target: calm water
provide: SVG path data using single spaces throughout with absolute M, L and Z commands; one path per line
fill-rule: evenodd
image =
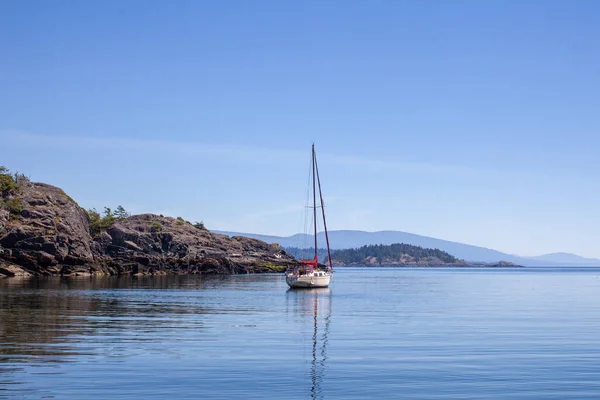
M 156 399 L 223 399 L 240 398 L 317 399 L 384 398 L 425 399 L 600 399 L 600 269 L 521 269 L 517 270 L 385 269 L 339 269 L 330 289 L 289 291 L 282 275 L 261 275 L 212 278 L 184 277 L 19 280 L 0 280 L 0 398 L 115 399 L 123 398 Z

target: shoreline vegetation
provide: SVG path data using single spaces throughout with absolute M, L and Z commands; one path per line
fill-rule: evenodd
M 504 261 L 493 263 L 471 262 L 459 259 L 444 251 L 440 250 L 401 243 L 387 245 L 366 245 L 358 248 L 333 250 L 331 254 L 333 265 L 337 267 L 359 266 L 368 267 L 439 267 L 521 267 L 520 265 Z M 303 249 L 292 247 L 287 247 L 283 249 L 296 258 L 312 257 L 315 248 Z M 327 255 L 326 249 L 318 249 L 319 258 L 326 259 Z
M 7 168 L 0 166 L 0 277 L 123 275 L 210 274 L 281 273 L 289 266 L 298 265 L 297 259 L 314 257 L 314 249 L 281 248 L 277 243 L 269 244 L 263 241 L 242 236 L 231 236 L 210 232 L 201 221 L 193 223 L 182 218 L 150 214 L 131 215 L 120 205 L 113 209 L 106 207 L 101 213 L 95 209 L 86 210 L 60 188 L 43 183 L 32 182 L 23 174 L 10 172 Z M 380 245 L 333 251 L 332 256 L 334 266 L 447 266 L 466 267 L 517 266 L 510 263 L 487 264 L 466 262 L 438 249 L 429 249 L 403 244 L 395 244 L 387 246 Z M 319 249 L 320 259 L 326 260 L 326 251 Z

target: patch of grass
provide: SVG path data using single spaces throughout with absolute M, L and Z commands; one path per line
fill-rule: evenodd
M 185 220 L 181 217 L 177 217 L 177 219 L 176 224 L 179 225 L 183 225 L 185 224 Z
M 146 221 L 146 224 L 150 227 L 152 231 L 158 232 L 162 231 L 163 227 L 161 223 L 157 221 Z
M 285 272 L 286 268 L 285 266 L 269 263 L 262 263 L 264 264 L 259 264 L 258 267 L 260 268 L 269 270 L 271 272 Z

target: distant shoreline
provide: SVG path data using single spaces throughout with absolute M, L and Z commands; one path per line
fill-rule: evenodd
M 562 265 L 532 266 L 513 265 L 511 266 L 481 265 L 404 265 L 339 265 L 333 267 L 337 269 L 356 268 L 368 269 L 371 268 L 380 268 L 389 269 L 393 268 L 410 269 L 488 269 L 515 269 L 540 270 L 544 269 L 561 270 L 600 270 L 600 265 L 596 266 L 587 266 L 589 265 L 582 266 L 578 265 L 568 266 Z
M 403 264 L 385 264 L 377 265 L 355 264 L 348 265 L 334 265 L 335 268 L 350 268 L 354 267 L 367 268 L 434 268 L 512 268 L 516 269 L 523 268 L 528 268 L 521 265 L 511 265 L 489 264 L 449 264 L 427 265 L 419 265 L 413 264 L 409 265 Z M 532 268 L 545 268 L 543 267 L 529 267 Z

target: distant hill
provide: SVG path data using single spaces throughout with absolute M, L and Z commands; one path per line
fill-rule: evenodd
M 532 257 L 528 257 L 528 259 L 537 261 L 545 263 L 562 264 L 574 265 L 581 266 L 600 266 L 600 259 L 588 258 L 582 257 L 574 254 L 568 253 L 552 253 L 539 256 Z
M 600 266 L 600 260 L 586 258 L 567 253 L 557 253 L 533 257 L 524 257 L 505 253 L 492 249 L 465 244 L 398 231 L 383 231 L 371 232 L 352 230 L 336 230 L 328 232 L 332 249 L 339 249 L 358 248 L 365 245 L 370 245 L 402 243 L 428 248 L 439 249 L 461 259 L 471 262 L 496 263 L 500 261 L 505 261 L 527 266 Z M 287 237 L 283 237 L 246 233 L 214 231 L 231 236 L 244 236 L 259 239 L 269 243 L 277 243 L 284 247 L 308 248 L 314 246 L 313 237 L 305 234 L 297 234 Z M 318 248 L 326 248 L 324 235 L 321 231 L 318 235 Z

